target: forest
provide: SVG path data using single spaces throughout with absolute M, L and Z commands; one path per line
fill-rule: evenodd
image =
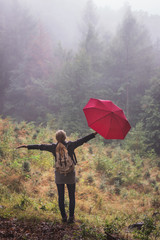
M 82 109 L 91 97 L 100 99 L 111 100 L 116 104 L 123 109 L 133 129 L 140 122 L 143 131 L 145 132 L 148 148 L 153 149 L 158 153 L 160 152 L 160 125 L 159 106 L 160 102 L 159 57 L 159 39 L 153 40 L 150 33 L 144 25 L 141 25 L 136 16 L 129 6 L 126 7 L 122 21 L 114 34 L 109 34 L 105 28 L 105 32 L 98 33 L 96 9 L 92 1 L 89 1 L 84 10 L 82 17 L 83 34 L 76 50 L 64 48 L 61 44 L 56 42 L 43 21 L 37 20 L 28 9 L 23 6 L 17 1 L 14 2 L 10 0 L 4 2 L 0 0 L 1 15 L 0 20 L 1 29 L 0 40 L 0 52 L 1 56 L 0 67 L 0 114 L 4 117 L 9 116 L 18 121 L 24 120 L 28 122 L 32 121 L 45 124 L 49 121 L 53 121 L 54 128 L 58 128 L 65 129 L 69 134 L 74 132 L 83 133 L 88 129 Z
M 130 239 L 157 240 L 160 235 L 160 227 L 158 221 L 159 214 L 160 176 L 159 171 L 160 163 L 160 41 L 158 34 L 160 16 L 155 16 L 142 12 L 134 11 L 127 3 L 122 11 L 116 14 L 122 16 L 116 20 L 115 13 L 107 9 L 102 13 L 91 0 L 84 4 L 83 12 L 78 12 L 80 4 L 73 11 L 73 16 L 63 16 L 65 9 L 71 9 L 72 0 L 63 8 L 59 7 L 59 15 L 56 17 L 56 5 L 59 1 L 46 1 L 48 8 L 53 8 L 55 15 L 50 18 L 51 12 L 41 15 L 36 7 L 32 9 L 25 2 L 16 0 L 0 0 L 0 172 L 0 221 L 2 216 L 8 218 L 15 216 L 17 211 L 21 219 L 31 216 L 30 207 L 35 213 L 36 218 L 45 219 L 44 215 L 51 219 L 52 209 L 57 215 L 57 207 L 55 189 L 51 187 L 52 177 L 51 169 L 52 163 L 49 156 L 37 153 L 23 151 L 19 154 L 15 149 L 19 144 L 50 143 L 54 140 L 54 134 L 57 129 L 64 129 L 71 140 L 91 132 L 88 126 L 83 112 L 83 108 L 90 98 L 110 100 L 123 109 L 132 127 L 125 140 L 106 140 L 99 136 L 95 143 L 86 145 L 84 150 L 80 149 L 78 155 L 81 160 L 78 169 L 78 181 L 85 190 L 78 189 L 78 211 L 80 224 L 75 238 L 63 237 L 55 239 L 110 239 L 108 234 L 112 234 L 122 239 Z M 125 227 L 136 222 L 138 220 L 144 222 L 145 229 L 141 232 L 130 235 L 123 232 Z M 108 201 L 107 220 L 105 218 L 105 201 L 106 197 Z M 83 205 L 83 199 L 90 198 L 90 202 Z M 128 207 L 127 201 L 133 205 L 132 213 Z M 21 239 L 35 239 L 26 236 Z M 156 214 L 156 221 L 151 217 Z M 86 217 L 81 216 L 81 210 Z M 50 230 L 50 224 L 45 226 Z M 0 228 L 0 238 L 3 233 Z M 41 3 L 41 9 L 45 6 Z M 43 156 L 44 162 L 40 162 Z M 53 203 L 49 203 L 52 197 Z M 147 217 L 144 212 L 148 212 Z

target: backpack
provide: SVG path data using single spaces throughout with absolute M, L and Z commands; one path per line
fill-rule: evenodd
M 55 158 L 56 160 L 55 165 L 56 171 L 60 173 L 60 174 L 64 174 L 65 176 L 69 173 L 74 171 L 75 166 L 74 162 L 70 156 L 69 156 L 67 148 L 61 143 L 58 143 L 56 147 L 56 158 Z

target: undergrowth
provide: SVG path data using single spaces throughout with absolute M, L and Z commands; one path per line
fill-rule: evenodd
M 90 239 L 105 239 L 110 234 L 115 236 L 119 236 L 119 239 L 142 239 L 155 240 L 160 239 L 160 227 L 159 222 L 160 218 L 160 214 L 159 210 L 160 206 L 160 167 L 159 165 L 160 159 L 152 152 L 143 155 L 139 145 L 137 150 L 134 143 L 134 151 L 128 136 L 128 138 L 123 146 L 119 141 L 104 143 L 100 136 L 96 136 L 96 139 L 92 140 L 76 150 L 78 162 L 76 169 L 77 176 L 76 195 L 76 219 L 81 229 L 81 235 L 84 239 L 90 236 Z M 22 149 L 16 150 L 16 147 L 22 144 L 35 144 L 55 142 L 55 131 L 49 127 L 37 126 L 32 123 L 23 122 L 19 123 L 14 122 L 10 119 L 0 119 L 0 216 L 9 218 L 14 217 L 21 219 L 33 219 L 37 221 L 43 220 L 56 222 L 61 220 L 58 207 L 57 198 L 57 192 L 54 180 L 54 162 L 53 157 L 50 153 L 33 150 Z M 138 222 L 143 222 L 143 227 L 139 230 L 135 229 L 131 230 L 128 227 Z M 69 138 L 71 141 L 77 139 L 77 134 L 72 134 Z M 65 204 L 68 206 L 67 188 L 65 194 Z M 129 150 L 130 145 L 131 151 Z

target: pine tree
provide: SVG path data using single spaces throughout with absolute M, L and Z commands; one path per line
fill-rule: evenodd
M 144 27 L 138 24 L 130 9 L 128 9 L 125 17 L 109 49 L 106 53 L 106 58 L 104 66 L 104 79 L 107 79 L 106 87 L 110 88 L 113 93 L 113 98 L 118 105 L 122 107 L 125 111 L 133 125 L 138 121 L 138 114 L 140 111 L 140 106 L 139 102 L 145 91 L 149 85 L 149 79 L 151 78 L 153 66 L 152 63 L 152 59 L 153 55 L 152 51 L 152 47 L 148 33 Z
M 51 74 L 53 74 L 52 66 L 53 56 L 53 51 L 52 46 L 49 35 L 43 29 L 42 25 L 37 24 L 34 35 L 35 36 L 31 35 L 26 46 L 23 56 L 22 60 L 14 71 L 11 78 L 11 85 L 8 92 L 8 96 L 7 100 L 11 103 L 6 112 L 17 118 L 24 119 L 30 121 L 34 121 L 38 119 L 42 119 L 44 120 L 48 110 L 48 96 L 46 93 L 48 88 L 50 88 L 50 83 L 49 79 Z
M 5 113 L 6 109 L 4 109 L 4 101 L 6 101 L 6 93 L 11 84 L 11 80 L 13 72 L 17 69 L 18 65 L 22 62 L 26 47 L 31 34 L 33 33 L 34 23 L 27 10 L 22 8 L 18 1 L 10 0 L 0 1 L 0 27 L 1 31 L 0 38 L 0 76 L 0 89 L 1 93 L 0 96 L 1 100 L 0 113 Z
M 149 149 L 153 149 L 157 152 L 156 153 L 160 154 L 160 108 L 160 76 L 159 76 L 156 78 L 152 79 L 151 83 L 150 84 L 150 89 L 146 91 L 146 93 L 143 98 L 142 101 L 142 109 L 143 111 L 141 115 L 143 120 L 143 124 L 144 132 L 146 133 L 146 137 Z

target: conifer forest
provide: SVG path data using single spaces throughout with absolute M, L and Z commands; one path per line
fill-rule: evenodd
M 133 9 L 127 2 L 123 8 L 116 11 L 109 8 L 98 8 L 92 0 L 87 1 L 63 0 L 32 1 L 22 0 L 0 0 L 0 239 L 17 239 L 62 240 L 81 239 L 160 240 L 160 234 L 160 68 L 160 37 L 159 32 L 160 16 Z M 76 169 L 76 222 L 73 226 L 62 224 L 58 207 L 57 196 L 57 191 L 54 181 L 53 156 L 49 153 L 24 149 L 19 151 L 15 148 L 22 144 L 48 144 L 56 141 L 55 134 L 58 129 L 66 130 L 68 140 L 74 140 L 93 132 L 88 126 L 83 109 L 90 98 L 112 101 L 123 110 L 132 128 L 124 140 L 107 140 L 97 134 L 95 139 L 76 150 L 78 162 Z M 68 205 L 68 197 L 66 192 L 66 205 Z

